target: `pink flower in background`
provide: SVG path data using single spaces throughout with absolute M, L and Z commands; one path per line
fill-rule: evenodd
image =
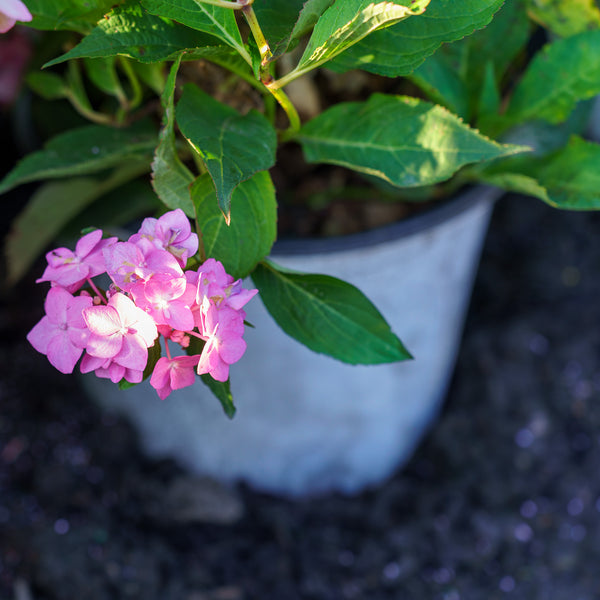
M 8 34 L 0 37 L 0 106 L 8 106 L 12 104 L 18 96 L 21 87 L 24 74 L 32 52 L 32 43 L 30 37 L 26 33 L 19 29 L 15 29 Z
M 180 266 L 184 267 L 189 257 L 194 255 L 198 249 L 198 236 L 192 232 L 189 220 L 181 209 L 176 209 L 166 213 L 158 219 L 152 218 L 145 218 L 139 232 L 129 238 L 130 242 L 136 243 L 143 239 L 149 240 L 158 248 L 165 249 L 178 259 Z
M 105 272 L 106 268 L 102 250 L 117 242 L 117 237 L 102 240 L 102 230 L 94 230 L 81 238 L 78 242 L 74 252 L 67 248 L 58 248 L 46 254 L 48 264 L 41 278 L 37 282 L 49 281 L 66 288 L 73 292 L 80 288 L 85 280 Z
M 41 353 L 46 354 L 51 364 L 62 373 L 67 374 L 72 372 L 83 351 L 89 334 L 82 313 L 84 309 L 92 306 L 93 300 L 88 296 L 81 296 L 75 297 L 63 288 L 56 287 L 49 290 L 45 303 L 46 314 L 28 334 L 27 339 L 35 349 Z
M 156 325 L 151 317 L 145 312 L 134 304 L 132 300 L 121 293 L 116 293 L 108 300 L 108 305 L 94 306 L 83 311 L 83 317 L 90 333 L 86 346 L 86 351 L 93 357 L 109 359 L 126 368 L 138 371 L 143 371 L 146 365 L 148 356 L 147 348 L 151 347 L 158 334 Z
M 26 22 L 31 21 L 33 17 L 23 2 L 19 0 L 0 0 L 0 33 L 5 33 L 14 26 L 17 21 Z
M 173 390 L 181 389 L 194 384 L 195 380 L 195 367 L 197 366 L 200 356 L 195 354 L 194 356 L 180 356 L 172 358 L 162 357 L 157 362 L 150 380 L 151 386 L 155 388 L 160 398 L 164 400 Z

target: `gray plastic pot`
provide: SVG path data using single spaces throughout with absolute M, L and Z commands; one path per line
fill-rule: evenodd
M 256 297 L 247 306 L 247 319 L 256 327 L 246 329 L 247 353 L 231 370 L 232 389 L 238 411 L 233 421 L 226 418 L 218 402 L 201 383 L 171 395 L 161 402 L 147 382 L 122 393 L 109 382 L 89 375 L 83 379 L 95 398 L 106 408 L 126 415 L 139 431 L 142 445 L 150 456 L 172 457 L 190 470 L 228 482 L 244 480 L 255 488 L 283 495 L 302 496 L 335 490 L 351 494 L 385 479 L 408 459 L 438 412 L 453 369 L 474 276 L 493 204 L 500 191 L 477 186 L 452 201 L 417 217 L 378 230 L 342 238 L 276 244 L 273 261 L 296 270 L 333 275 L 353 283 L 373 301 L 416 359 L 382 366 L 350 366 L 306 349 L 281 331 Z

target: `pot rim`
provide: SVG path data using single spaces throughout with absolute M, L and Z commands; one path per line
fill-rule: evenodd
M 470 187 L 446 200 L 438 203 L 430 209 L 402 220 L 367 231 L 339 236 L 318 238 L 292 238 L 276 240 L 271 252 L 271 256 L 319 254 L 330 253 L 367 247 L 406 237 L 416 235 L 441 223 L 450 220 L 468 210 L 475 205 L 483 202 L 494 203 L 504 193 L 501 189 L 484 185 L 477 185 Z

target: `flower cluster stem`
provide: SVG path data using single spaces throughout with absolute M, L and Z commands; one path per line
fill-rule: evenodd
M 90 277 L 87 278 L 87 283 L 89 284 L 92 289 L 101 300 L 104 304 L 107 304 L 107 301 L 105 297 L 102 293 L 98 288 Z

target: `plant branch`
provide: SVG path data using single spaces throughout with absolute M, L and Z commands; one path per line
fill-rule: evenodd
M 259 51 L 261 60 L 259 70 L 259 77 L 261 82 L 277 101 L 285 112 L 288 118 L 290 124 L 289 129 L 282 133 L 283 138 L 290 137 L 299 131 L 301 124 L 297 110 L 286 94 L 280 89 L 273 87 L 274 79 L 270 71 L 270 63 L 273 56 L 268 43 L 263 33 L 255 13 L 252 7 L 253 0 L 238 0 L 243 5 L 242 12 L 249 26 Z
M 130 110 L 136 108 L 141 102 L 143 93 L 142 88 L 128 58 L 119 55 L 121 65 L 130 83 L 132 90 L 132 98 L 127 100 L 127 108 Z
M 289 120 L 290 125 L 288 129 L 281 133 L 281 139 L 284 141 L 290 138 L 300 130 L 301 126 L 300 118 L 295 107 L 282 89 L 275 89 L 271 88 L 269 82 L 264 84 L 286 113 Z
M 235 10 L 239 10 L 243 8 L 242 4 L 236 1 L 226 0 L 194 0 L 198 4 L 202 4 L 202 3 Z
M 244 0 L 239 0 L 242 5 L 242 12 L 250 28 L 258 48 L 260 54 L 261 60 L 260 68 L 261 80 L 263 79 L 262 74 L 264 72 L 268 73 L 268 64 L 272 58 L 272 54 L 268 42 L 263 33 L 255 13 L 252 7 L 252 1 Z

